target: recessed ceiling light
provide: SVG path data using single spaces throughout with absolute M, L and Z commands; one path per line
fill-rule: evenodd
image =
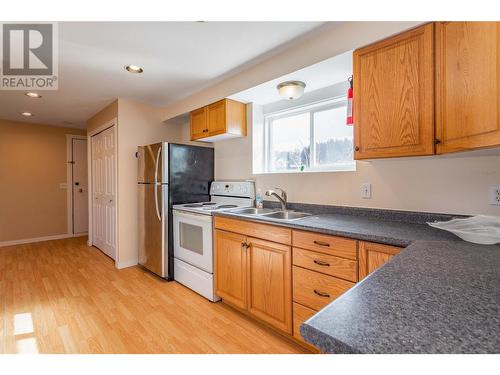
M 133 73 L 143 73 L 144 69 L 140 67 L 135 65 L 128 65 L 124 67 L 128 72 Z
M 33 98 L 39 98 L 43 97 L 39 94 L 34 92 L 28 92 L 24 94 L 27 96 Z
M 21 115 L 27 117 L 31 117 L 32 115 L 32 113 L 28 112 L 22 112 Z

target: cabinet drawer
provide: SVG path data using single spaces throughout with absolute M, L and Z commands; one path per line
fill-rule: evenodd
M 335 256 L 356 260 L 357 258 L 357 241 L 340 237 L 330 236 L 311 232 L 297 231 L 293 230 L 293 246 L 316 251 Z
M 293 300 L 296 302 L 315 310 L 319 310 L 349 289 L 354 285 L 354 283 L 298 267 L 294 265 L 293 270 Z
M 279 243 L 290 245 L 291 243 L 291 230 L 286 228 L 270 225 L 246 221 L 235 219 L 215 216 L 214 221 L 214 228 L 245 235 L 252 237 L 260 238 Z
M 314 310 L 294 302 L 293 305 L 293 336 L 300 341 L 305 342 L 303 338 L 300 333 L 300 325 L 305 321 L 318 312 Z
M 357 273 L 358 261 L 347 259 L 312 251 L 298 248 L 293 248 L 293 264 L 305 268 L 332 276 L 338 277 L 349 281 L 356 282 L 357 280 Z

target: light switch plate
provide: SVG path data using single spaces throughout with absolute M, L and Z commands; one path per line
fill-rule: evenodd
M 371 199 L 372 197 L 372 190 L 371 183 L 365 183 L 361 184 L 361 198 L 366 199 Z
M 489 202 L 490 205 L 496 205 L 500 206 L 500 185 L 498 186 L 492 186 L 490 187 Z

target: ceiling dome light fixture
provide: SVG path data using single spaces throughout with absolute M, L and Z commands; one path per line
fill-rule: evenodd
M 140 67 L 135 65 L 128 65 L 124 67 L 128 72 L 133 73 L 143 73 L 144 69 Z
M 25 95 L 31 98 L 42 98 L 42 95 L 39 94 L 34 92 L 26 92 Z
M 280 83 L 277 87 L 278 91 L 281 97 L 288 100 L 293 100 L 298 98 L 302 96 L 304 92 L 306 85 L 303 81 L 287 81 Z
M 21 115 L 26 117 L 30 117 L 33 116 L 32 113 L 28 112 L 22 112 Z

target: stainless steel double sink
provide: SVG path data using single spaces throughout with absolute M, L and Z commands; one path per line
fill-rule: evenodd
M 260 216 L 271 219 L 277 220 L 288 221 L 292 221 L 311 216 L 311 214 L 307 213 L 288 210 L 284 211 L 280 210 L 265 208 L 242 208 L 244 209 L 234 210 L 230 212 L 233 213 L 250 216 Z

